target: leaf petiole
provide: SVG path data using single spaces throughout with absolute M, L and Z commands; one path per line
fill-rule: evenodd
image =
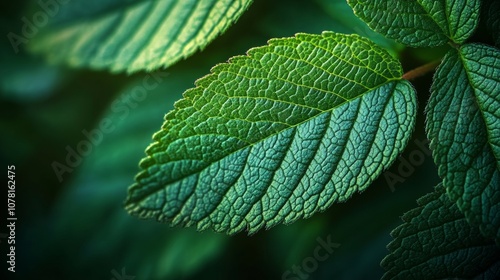
M 407 72 L 401 77 L 404 79 L 410 81 L 422 76 L 430 72 L 435 70 L 436 67 L 440 64 L 442 59 L 438 59 L 418 67 Z

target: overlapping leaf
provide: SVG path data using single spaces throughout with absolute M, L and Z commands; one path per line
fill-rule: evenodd
M 427 130 L 433 152 L 433 156 L 439 168 L 439 173 L 451 198 L 465 214 L 468 220 L 474 225 L 480 226 L 481 231 L 487 236 L 499 239 L 500 233 L 500 53 L 497 49 L 482 45 L 472 44 L 463 46 L 458 50 L 452 50 L 445 57 L 435 76 L 435 80 L 431 89 L 432 94 L 427 108 L 428 114 Z
M 157 0 L 129 1 L 109 0 L 103 1 L 73 0 L 63 5 L 56 5 L 49 25 L 34 37 L 30 45 L 32 50 L 46 54 L 51 60 L 64 62 L 74 66 L 81 66 L 97 68 L 108 68 L 114 71 L 124 71 L 133 72 L 141 70 L 151 70 L 172 65 L 179 60 L 187 57 L 206 45 L 223 32 L 248 8 L 252 1 L 248 0 L 239 1 L 233 0 Z
M 464 42 L 472 33 L 477 25 L 479 18 L 480 0 L 407 0 L 403 1 L 395 0 L 348 0 L 356 15 L 362 19 L 372 28 L 388 37 L 407 45 L 415 47 L 427 47 L 443 45 L 449 41 L 452 41 L 459 44 Z
M 295 38 L 272 39 L 267 46 L 250 50 L 247 55 L 233 58 L 230 63 L 214 67 L 211 74 L 197 81 L 197 87 L 187 91 L 182 100 L 176 103 L 176 109 L 168 114 L 163 129 L 154 136 L 155 141 L 146 151 L 148 156 L 140 162 L 142 170 L 129 190 L 126 209 L 131 213 L 146 218 L 168 221 L 175 225 L 194 226 L 201 230 L 211 228 L 217 231 L 232 233 L 245 229 L 254 232 L 263 227 L 270 227 L 283 222 L 288 223 L 326 209 L 334 202 L 347 200 L 354 192 L 364 190 L 395 158 L 404 148 L 414 126 L 416 101 L 414 91 L 409 82 L 401 80 L 402 72 L 399 62 L 373 43 L 356 35 L 344 35 L 326 32 L 321 35 L 298 34 Z
M 493 240 L 483 236 L 478 228 L 470 225 L 454 202 L 449 199 L 443 187 L 439 185 L 434 192 L 423 197 L 418 200 L 419 207 L 408 212 L 402 218 L 404 222 L 390 234 L 395 238 L 388 246 L 390 253 L 381 264 L 387 271 L 382 279 L 447 279 L 451 278 L 470 279 L 498 279 L 500 275 L 500 249 Z

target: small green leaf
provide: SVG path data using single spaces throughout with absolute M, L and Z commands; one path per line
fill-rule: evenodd
M 356 15 L 366 22 L 370 27 L 386 36 L 404 44 L 414 47 L 429 47 L 442 45 L 446 43 L 450 40 L 458 44 L 463 43 L 474 31 L 479 21 L 480 5 L 480 0 L 407 0 L 403 1 L 397 0 L 348 0 Z
M 92 0 L 73 0 L 61 6 L 48 26 L 29 43 L 33 51 L 46 54 L 50 60 L 65 63 L 75 67 L 109 68 L 113 71 L 124 71 L 133 72 L 141 70 L 152 70 L 162 67 L 167 67 L 201 49 L 223 32 L 250 6 L 251 0 L 236 1 L 232 0 L 165 0 L 129 1 L 108 0 L 104 1 Z
M 252 233 L 261 228 L 294 221 L 324 210 L 334 202 L 347 200 L 355 191 L 363 191 L 383 170 L 389 166 L 406 145 L 414 125 L 416 110 L 415 92 L 409 82 L 401 80 L 402 70 L 398 61 L 372 42 L 355 35 L 344 35 L 326 32 L 321 35 L 299 34 L 294 38 L 274 39 L 266 46 L 250 50 L 247 56 L 234 57 L 229 63 L 214 67 L 211 74 L 197 81 L 197 87 L 187 91 L 167 117 L 161 131 L 154 135 L 155 142 L 146 150 L 147 157 L 140 162 L 142 170 L 136 178 L 137 183 L 130 187 L 126 209 L 131 213 L 144 218 L 155 218 L 160 221 L 170 221 L 173 225 L 196 226 L 201 230 L 208 228 L 231 234 L 247 228 Z
M 481 234 L 478 228 L 470 225 L 466 220 L 463 214 L 445 193 L 444 189 L 441 184 L 437 186 L 436 191 L 423 197 L 418 200 L 419 207 L 407 212 L 402 218 L 404 223 L 391 232 L 394 239 L 388 246 L 390 253 L 381 261 L 381 266 L 387 271 L 382 279 L 447 279 L 457 277 L 463 279 L 498 279 L 500 275 L 500 249 L 492 239 L 486 238 Z
M 443 184 L 446 188 L 451 198 L 465 214 L 469 222 L 479 227 L 486 236 L 500 239 L 500 231 L 500 109 L 500 51 L 492 47 L 482 45 L 473 44 L 464 46 L 457 50 L 452 50 L 446 55 L 442 64 L 438 69 L 431 90 L 432 94 L 427 107 L 428 116 L 427 125 L 427 132 L 430 140 L 434 159 L 439 168 L 439 174 L 443 179 Z

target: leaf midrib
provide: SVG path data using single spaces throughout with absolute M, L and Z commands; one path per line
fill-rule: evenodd
M 243 146 L 233 151 L 227 153 L 223 156 L 211 162 L 207 163 L 207 165 L 193 170 L 190 174 L 187 174 L 169 182 L 164 185 L 160 185 L 149 192 L 145 192 L 142 198 L 138 199 L 138 198 L 132 203 L 136 204 L 142 201 L 152 194 L 157 192 L 166 187 L 177 182 L 181 181 L 186 178 L 195 174 L 199 173 L 215 162 L 219 161 L 224 158 L 231 154 L 236 153 L 242 150 L 273 137 L 282 132 L 286 129 L 294 128 L 315 118 L 324 113 L 330 113 L 334 110 L 342 106 L 347 103 L 363 97 L 367 94 L 371 93 L 379 88 L 389 84 L 392 82 L 397 82 L 401 81 L 401 78 L 391 78 L 375 87 L 370 89 L 365 92 L 360 94 L 353 99 L 347 100 L 329 109 L 314 115 L 304 120 L 279 131 L 271 134 L 259 140 L 252 143 L 248 142 Z M 156 160 L 152 155 L 148 155 L 149 158 L 153 159 L 155 165 L 159 163 Z M 395 85 L 391 90 L 391 94 L 393 94 L 395 89 Z M 140 185 L 137 181 L 134 186 Z M 161 144 L 158 140 L 156 143 Z M 125 203 L 130 205 L 130 202 Z M 176 161 L 182 161 L 181 159 Z
M 469 71 L 471 71 L 467 66 L 465 62 L 467 60 L 463 55 L 461 51 L 462 47 L 460 50 L 457 50 L 458 55 L 462 66 L 465 71 L 465 72 L 467 79 L 468 84 L 473 91 L 474 93 L 474 103 L 476 106 L 482 117 L 482 121 L 487 135 L 487 140 L 489 151 L 493 156 L 496 160 L 497 164 L 497 170 L 500 170 L 500 165 L 499 167 L 500 159 L 495 153 L 494 153 L 492 148 L 491 133 L 486 121 L 486 117 L 482 108 L 479 103 L 476 92 L 476 88 L 473 85 L 473 81 L 470 75 L 469 76 Z M 471 45 L 469 46 L 473 46 L 475 45 Z

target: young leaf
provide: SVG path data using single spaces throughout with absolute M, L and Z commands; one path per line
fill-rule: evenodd
M 472 33 L 478 24 L 480 9 L 480 0 L 407 0 L 403 1 L 395 0 L 348 0 L 356 15 L 365 21 L 370 27 L 386 36 L 404 44 L 414 47 L 429 47 L 442 45 L 446 43 L 450 40 L 458 44 L 463 43 Z
M 201 230 L 208 228 L 231 234 L 246 228 L 252 233 L 265 226 L 270 227 L 282 222 L 289 223 L 299 218 L 311 216 L 315 212 L 324 210 L 334 202 L 347 200 L 354 192 L 364 190 L 383 170 L 391 164 L 407 143 L 415 122 L 416 106 L 415 92 L 409 82 L 401 80 L 402 72 L 399 62 L 373 43 L 356 35 L 345 35 L 326 32 L 321 35 L 299 34 L 292 38 L 274 39 L 266 46 L 249 50 L 248 56 L 235 57 L 228 63 L 214 67 L 211 74 L 197 81 L 197 87 L 187 91 L 167 117 L 161 131 L 154 135 L 155 142 L 146 150 L 147 157 L 140 162 L 142 170 L 136 178 L 136 183 L 130 187 L 126 207 L 129 212 L 144 218 L 155 218 L 160 221 L 170 221 L 173 225 L 196 226 Z
M 500 124 L 500 61 L 500 51 L 492 47 L 474 44 L 462 46 L 459 50 L 452 50 L 446 55 L 442 64 L 438 69 L 431 90 L 432 94 L 427 107 L 428 116 L 427 125 L 427 133 L 430 140 L 434 159 L 439 168 L 439 173 L 450 197 L 464 213 L 469 222 L 479 227 L 486 236 L 500 239 Z
M 124 71 L 133 72 L 141 70 L 151 70 L 172 65 L 179 60 L 187 57 L 205 46 L 228 28 L 251 4 L 251 0 L 236 1 L 232 0 L 198 0 L 128 1 L 109 0 L 103 1 L 73 0 L 59 7 L 49 25 L 33 38 L 30 46 L 33 51 L 46 54 L 50 60 L 61 62 L 77 67 L 108 68 L 114 71 Z
M 463 214 L 445 193 L 444 189 L 441 184 L 437 186 L 436 191 L 423 197 L 418 200 L 419 207 L 408 212 L 402 218 L 404 223 L 390 233 L 395 239 L 387 246 L 391 253 L 382 260 L 381 265 L 387 271 L 382 279 L 447 279 L 451 278 L 472 279 L 498 279 L 500 275 L 500 249 L 492 239 L 486 238 L 481 234 L 478 228 L 470 225 L 466 220 Z

